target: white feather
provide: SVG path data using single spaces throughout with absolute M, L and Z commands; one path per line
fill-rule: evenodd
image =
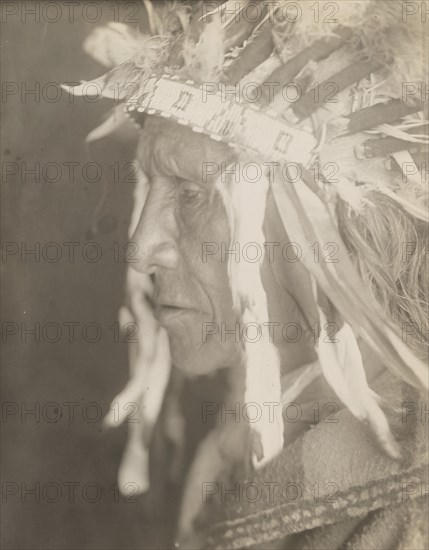
M 263 403 L 281 403 L 280 363 L 278 354 L 274 344 L 270 342 L 268 328 L 265 323 L 268 319 L 268 308 L 266 294 L 262 284 L 260 272 L 260 262 L 236 261 L 230 257 L 229 270 L 234 306 L 241 314 L 243 324 L 256 323 L 263 333 L 258 342 L 245 341 L 246 371 L 245 404 L 257 403 L 262 413 L 258 421 L 250 425 L 262 449 L 262 459 L 254 449 L 252 458 L 255 468 L 262 467 L 283 449 L 283 422 L 280 406 L 270 408 Z M 233 182 L 228 193 L 222 184 L 217 182 L 226 206 L 232 231 L 232 241 L 243 244 L 251 242 L 258 243 L 262 251 L 265 239 L 262 227 L 264 222 L 266 202 L 269 183 L 266 174 L 249 189 L 249 182 L 242 178 L 237 182 Z M 274 411 L 274 417 L 270 416 Z
M 379 399 L 369 387 L 367 381 L 360 351 L 355 336 L 349 324 L 345 323 L 335 336 L 335 340 L 331 341 L 324 327 L 327 321 L 322 309 L 318 308 L 320 317 L 321 331 L 317 350 L 322 371 L 326 379 L 338 396 L 356 418 L 369 424 L 385 451 L 393 458 L 398 459 L 401 455 L 398 444 L 391 433 L 387 419 L 377 402 Z

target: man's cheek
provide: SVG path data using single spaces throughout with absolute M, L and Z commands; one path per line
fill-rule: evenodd
M 223 201 L 218 190 L 210 190 L 212 194 L 210 199 L 207 200 L 203 225 L 204 229 L 203 234 L 206 241 L 210 239 L 218 244 L 222 243 L 229 244 L 232 239 L 230 221 L 226 212 Z
M 223 209 L 218 202 L 212 201 L 210 204 L 194 210 L 180 210 L 180 218 L 181 234 L 180 245 L 186 255 L 191 263 L 196 265 L 193 267 L 198 271 L 202 268 L 206 268 L 207 264 L 212 265 L 216 263 L 224 263 L 228 256 L 226 252 L 229 248 L 230 244 L 230 235 L 229 224 Z

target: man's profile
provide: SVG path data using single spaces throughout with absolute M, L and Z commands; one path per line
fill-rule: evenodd
M 147 32 L 115 23 L 89 37 L 84 48 L 110 69 L 104 76 L 68 90 L 82 96 L 96 89 L 117 102 L 111 120 L 90 134 L 96 140 L 118 127 L 137 128 L 136 158 L 140 169 L 129 236 L 138 253 L 127 274 L 126 302 L 120 313 L 124 322 L 136 321 L 145 337 L 130 348 L 131 380 L 117 400 L 140 402 L 139 425 L 132 426 L 119 475 L 120 483 L 138 482 L 140 491 L 158 491 L 151 478 L 168 480 L 181 497 L 174 514 L 175 532 L 171 542 L 180 548 L 222 548 L 349 549 L 424 548 L 427 543 L 426 503 L 420 490 L 427 482 L 427 443 L 419 411 L 427 390 L 427 184 L 424 179 L 428 140 L 427 100 L 421 92 L 428 75 L 424 25 L 401 0 L 331 2 L 146 2 Z

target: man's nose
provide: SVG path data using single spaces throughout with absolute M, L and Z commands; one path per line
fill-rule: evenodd
M 178 228 L 174 213 L 174 188 L 171 182 L 166 178 L 158 178 L 152 180 L 140 220 L 130 241 L 137 246 L 137 252 L 134 257 L 134 262 L 129 263 L 138 272 L 151 274 L 155 272 L 157 268 L 176 269 L 179 257 L 177 245 Z

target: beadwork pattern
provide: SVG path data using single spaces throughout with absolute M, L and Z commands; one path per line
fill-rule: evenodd
M 172 119 L 179 124 L 191 127 L 194 132 L 207 134 L 211 139 L 253 151 L 263 157 L 278 161 L 289 159 L 306 166 L 310 161 L 312 152 L 318 142 L 310 132 L 289 126 L 273 109 L 262 110 L 253 104 L 233 101 L 219 91 L 209 92 L 191 80 L 181 80 L 178 76 L 165 74 L 160 77 L 156 75 L 151 76 L 146 82 L 143 90 L 130 97 L 126 103 L 125 111 L 130 114 L 135 111 Z

